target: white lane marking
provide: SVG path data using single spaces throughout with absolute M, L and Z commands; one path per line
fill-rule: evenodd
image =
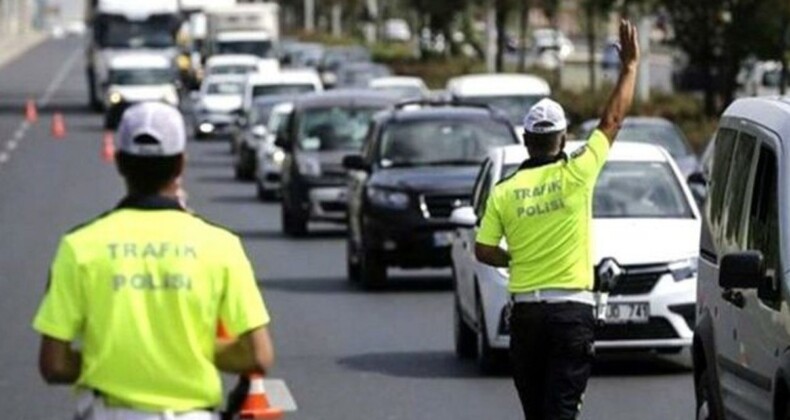
M 0 164 L 7 162 L 9 159 L 9 155 L 6 153 L 0 153 Z
M 14 140 L 7 141 L 6 148 L 9 152 L 15 150 L 18 146 L 18 142 Z
M 81 48 L 77 48 L 69 57 L 58 73 L 55 76 L 43 95 L 41 97 L 38 102 L 40 107 L 44 107 L 48 105 L 56 92 L 59 88 L 72 69 L 80 55 L 83 52 Z

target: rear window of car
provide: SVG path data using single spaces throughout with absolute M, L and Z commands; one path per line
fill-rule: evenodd
M 313 92 L 316 90 L 314 85 L 310 84 L 277 84 L 273 85 L 261 85 L 253 87 L 253 91 L 252 94 L 254 98 L 256 97 L 276 95 L 285 95 L 307 93 Z

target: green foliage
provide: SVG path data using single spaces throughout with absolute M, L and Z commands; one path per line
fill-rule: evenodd
M 372 46 L 371 50 L 372 56 L 374 61 L 381 62 L 386 64 L 400 61 L 413 59 L 417 57 L 417 54 L 414 46 L 410 43 L 389 43 L 379 42 Z
M 466 74 L 484 72 L 484 65 L 480 61 L 462 57 L 456 58 L 441 58 L 423 59 L 411 58 L 403 60 L 397 60 L 383 63 L 389 65 L 394 73 L 400 75 L 421 77 L 430 88 L 435 89 L 440 89 L 445 87 L 446 83 L 450 78 Z

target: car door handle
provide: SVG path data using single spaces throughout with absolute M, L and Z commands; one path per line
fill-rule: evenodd
M 729 289 L 722 291 L 722 298 L 735 306 L 739 308 L 744 308 L 746 303 L 745 299 L 742 293 L 740 292 Z

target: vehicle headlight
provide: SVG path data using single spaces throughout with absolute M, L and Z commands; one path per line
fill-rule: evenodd
M 198 128 L 200 132 L 205 134 L 213 132 L 215 128 L 213 124 L 205 122 L 200 124 Z
M 123 101 L 123 97 L 120 93 L 116 92 L 113 92 L 109 95 L 109 99 L 108 97 L 110 103 L 116 105 L 122 102 Z
M 273 162 L 277 165 L 281 165 L 283 162 L 285 158 L 285 153 L 281 150 L 276 150 L 271 153 L 271 158 Z
M 696 277 L 698 269 L 698 258 L 696 257 L 670 263 L 668 267 L 676 282 L 678 281 L 690 279 Z
M 298 169 L 300 174 L 307 176 L 312 176 L 317 177 L 321 175 L 321 166 L 319 161 L 314 159 L 306 158 L 302 158 L 297 161 Z
M 367 188 L 367 197 L 370 202 L 376 206 L 397 209 L 406 209 L 410 203 L 409 196 L 404 192 L 375 188 Z

